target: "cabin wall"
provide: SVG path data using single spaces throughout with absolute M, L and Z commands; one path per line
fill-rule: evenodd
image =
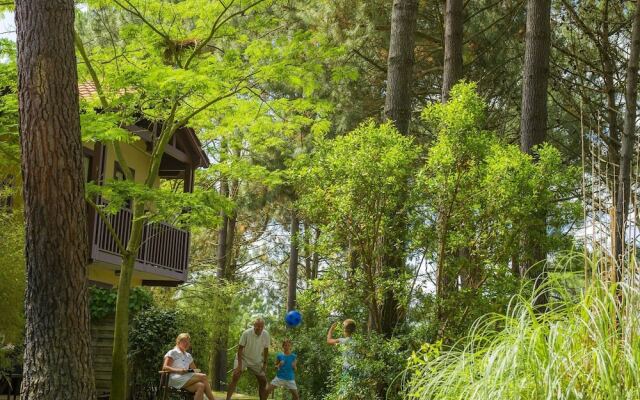
M 151 155 L 146 152 L 146 143 L 140 139 L 133 143 L 122 143 L 120 146 L 123 156 L 128 164 L 129 168 L 134 169 L 134 179 L 136 183 L 144 183 L 148 175 L 148 171 L 151 161 Z M 113 149 L 113 146 L 107 145 L 105 151 L 104 176 L 107 180 L 115 178 L 115 166 L 117 158 Z M 83 143 L 83 147 L 87 149 L 93 153 L 94 147 L 94 143 Z M 157 178 L 154 184 L 154 188 L 159 186 L 160 180 Z M 94 162 L 100 158 L 94 153 L 93 158 Z

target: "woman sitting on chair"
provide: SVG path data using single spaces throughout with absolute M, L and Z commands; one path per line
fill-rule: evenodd
M 169 381 L 169 386 L 179 389 L 183 389 L 188 391 L 194 393 L 194 400 L 203 400 L 205 394 L 208 400 L 214 400 L 214 396 L 205 374 L 200 373 L 200 370 L 196 368 L 191 354 L 186 351 L 190 346 L 190 337 L 188 333 L 181 333 L 176 339 L 176 346 L 171 350 L 165 354 L 162 371 L 170 372 Z

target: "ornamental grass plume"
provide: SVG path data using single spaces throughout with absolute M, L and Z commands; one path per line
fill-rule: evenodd
M 640 399 L 640 289 L 634 279 L 615 284 L 592 278 L 585 279 L 584 274 L 566 273 L 549 274 L 552 278 L 531 296 L 518 295 L 514 297 L 505 315 L 492 314 L 479 319 L 473 326 L 468 337 L 449 350 L 441 352 L 438 346 L 428 345 L 410 358 L 405 377 L 406 398 L 422 400 L 461 399 L 467 400 L 482 399 L 501 400 L 526 399 L 599 399 L 606 400 Z M 550 300 L 546 312 L 539 312 L 533 300 L 544 291 L 548 293 Z M 587 268 L 603 265 L 602 259 L 586 260 Z M 575 262 L 575 254 L 559 262 Z

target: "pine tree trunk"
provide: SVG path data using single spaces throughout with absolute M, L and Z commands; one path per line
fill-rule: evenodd
M 70 0 L 17 0 L 15 17 L 17 30 L 19 100 L 25 227 L 26 288 L 25 299 L 25 346 L 21 400 L 75 399 L 82 400 L 95 398 L 95 387 L 90 348 L 90 335 L 86 269 L 89 254 L 86 226 L 86 205 L 84 200 L 83 155 L 80 132 L 77 75 L 73 33 L 74 19 L 74 3 Z
M 535 146 L 541 145 L 545 141 L 548 115 L 547 106 L 547 92 L 549 73 L 549 60 L 551 39 L 550 22 L 550 0 L 527 0 L 526 37 L 523 73 L 522 104 L 520 145 L 522 152 L 533 155 Z M 529 275 L 536 280 L 536 285 L 544 281 L 544 271 L 533 271 L 532 267 L 546 258 L 544 246 L 540 241 L 546 236 L 546 214 L 543 210 L 530 218 L 540 221 L 526 236 L 523 240 L 524 248 L 531 250 L 521 256 L 521 274 L 529 270 Z M 543 295 L 538 300 L 540 304 L 547 303 Z
M 311 271 L 311 278 L 313 279 L 317 279 L 319 274 L 319 255 L 318 251 L 314 249 L 312 256 Z M 314 246 L 317 246 L 318 244 L 321 232 L 320 229 L 316 229 L 315 232 L 315 237 L 313 242 Z
M 611 192 L 611 198 L 617 199 L 617 188 L 616 184 L 617 178 L 616 171 L 616 167 L 620 165 L 620 141 L 621 143 L 619 117 L 620 113 L 616 83 L 618 69 L 616 64 L 617 56 L 616 51 L 612 48 L 610 27 L 609 23 L 610 17 L 609 13 L 610 9 L 609 4 L 609 0 L 605 0 L 602 6 L 600 37 L 600 43 L 599 50 L 602 61 L 603 78 L 607 101 L 607 109 L 606 118 L 608 126 L 607 132 L 610 139 L 607 148 L 607 158 L 609 163 L 612 167 L 612 171 L 604 177 L 605 181 L 611 183 L 608 188 Z
M 417 22 L 418 6 L 417 0 L 394 0 L 391 19 L 391 32 L 389 49 L 385 106 L 385 118 L 392 121 L 399 132 L 404 135 L 408 135 L 411 116 L 411 82 L 414 60 L 415 31 Z M 387 234 L 385 253 L 383 255 L 383 277 L 387 280 L 392 280 L 402 273 L 405 267 L 406 257 L 407 216 L 403 210 L 399 209 L 393 213 L 393 223 Z M 382 305 L 381 316 L 376 323 L 382 333 L 388 337 L 392 335 L 403 314 L 398 299 L 392 289 L 386 289 L 382 295 Z M 403 193 L 399 203 L 403 206 L 407 193 Z
M 442 95 L 442 103 L 448 102 L 450 89 L 463 77 L 463 31 L 464 19 L 463 12 L 464 4 L 463 0 L 446 0 L 444 20 L 445 35 L 444 38 L 444 57 L 443 72 Z
M 414 59 L 415 32 L 417 20 L 418 0 L 394 0 L 393 4 L 391 26 L 391 33 L 389 49 L 385 106 L 385 117 L 393 122 L 400 133 L 407 135 L 409 131 L 409 125 L 411 117 L 411 82 Z
M 521 126 L 521 150 L 530 155 L 534 147 L 541 144 L 545 141 L 547 122 L 547 90 L 549 74 L 550 36 L 550 0 L 527 0 L 526 39 L 523 78 Z
M 296 309 L 296 300 L 298 269 L 299 256 L 297 239 L 299 228 L 299 221 L 294 209 L 292 212 L 290 223 L 291 224 L 290 231 L 291 240 L 290 245 L 290 254 L 288 274 L 288 285 L 287 308 L 287 312 Z
M 626 77 L 626 90 L 625 99 L 626 109 L 621 146 L 621 154 L 616 205 L 615 259 L 618 264 L 616 270 L 616 280 L 620 282 L 623 275 L 623 268 L 625 233 L 625 225 L 629 210 L 631 182 L 631 163 L 633 156 L 633 148 L 635 140 L 637 105 L 638 71 L 640 48 L 640 2 L 636 7 L 633 22 L 629 56 Z

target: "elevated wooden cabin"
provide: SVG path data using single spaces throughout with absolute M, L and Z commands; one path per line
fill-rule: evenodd
M 186 281 L 189 259 L 190 233 L 167 223 L 153 223 L 144 226 L 142 243 L 136 262 L 132 285 L 173 286 Z M 183 181 L 183 191 L 192 192 L 194 172 L 197 168 L 209 166 L 209 161 L 193 129 L 186 127 L 178 130 L 165 148 L 156 185 L 158 187 L 162 180 L 178 179 Z M 117 284 L 121 260 L 116 244 L 103 222 L 93 210 L 89 208 L 89 232 L 91 247 L 91 259 L 88 268 L 89 279 L 93 284 L 101 286 L 113 286 Z M 137 136 L 138 140 L 130 144 L 121 144 L 121 150 L 136 182 L 144 183 L 151 159 L 152 141 L 158 136 L 154 125 L 141 119 L 135 125 L 125 127 Z M 117 161 L 113 147 L 99 143 L 84 143 L 84 164 L 87 181 L 93 181 L 99 184 L 108 179 L 125 179 L 125 174 Z M 132 220 L 132 211 L 126 208 L 109 218 L 121 241 L 127 242 Z M 80 84 L 80 95 L 85 98 L 96 95 L 95 85 L 91 84 Z

